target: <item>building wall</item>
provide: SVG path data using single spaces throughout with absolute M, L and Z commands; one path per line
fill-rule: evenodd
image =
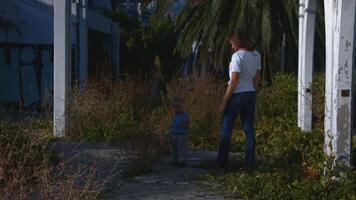
M 53 82 L 53 53 L 54 31 L 53 0 L 0 0 L 0 102 L 22 102 L 26 106 L 45 104 L 52 104 Z M 88 13 L 87 21 L 88 29 L 92 28 L 105 33 L 106 36 L 110 41 L 112 24 L 111 20 L 101 15 L 101 11 L 111 9 L 111 0 L 89 0 L 90 6 Z M 79 76 L 79 34 L 78 5 L 73 3 L 72 6 L 72 23 L 71 30 L 72 52 L 72 82 L 77 81 Z M 112 48 L 108 46 L 109 53 Z
M 6 48 L 0 48 L 0 99 L 13 102 L 15 101 L 19 101 L 20 99 L 20 94 L 19 73 L 19 68 L 18 49 L 12 48 L 4 49 Z M 11 85 L 11 87 L 8 86 Z
M 0 42 L 14 43 L 35 44 L 53 44 L 53 13 L 49 10 L 41 9 L 40 4 L 32 4 L 27 1 L 23 1 L 19 0 L 15 1 L 11 0 L 1 0 L 0 7 L 0 18 L 12 23 L 8 25 L 7 29 L 1 28 Z
M 96 10 L 106 11 L 114 9 L 113 8 L 111 0 L 90 0 L 88 1 L 89 5 L 89 8 Z

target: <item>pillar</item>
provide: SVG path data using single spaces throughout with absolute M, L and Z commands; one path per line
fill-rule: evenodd
M 351 166 L 352 132 L 352 98 L 353 64 L 355 11 L 355 7 L 356 1 L 352 0 L 324 0 L 325 8 L 326 46 L 326 86 L 325 125 L 325 153 L 333 158 L 333 169 L 337 170 L 349 167 Z
M 61 137 L 65 136 L 67 129 L 67 103 L 69 82 L 70 72 L 70 65 L 71 61 L 70 57 L 71 53 L 70 34 L 71 22 L 70 24 L 71 10 L 71 0 L 55 0 L 54 3 L 54 136 Z
M 302 54 L 303 48 L 303 39 L 304 33 L 303 35 L 304 21 L 304 8 L 305 6 L 304 1 L 306 0 L 299 0 L 299 27 L 298 36 L 299 34 L 298 41 L 298 120 L 298 127 L 301 127 L 301 118 L 302 120 L 301 113 L 301 104 L 302 94 L 301 90 L 302 86 L 302 72 L 303 66 L 302 68 L 303 58 Z
M 317 0 L 305 0 L 304 20 L 303 24 L 302 49 L 301 55 L 302 57 L 301 61 L 302 63 L 301 68 L 302 66 L 301 75 L 301 84 L 300 88 L 301 98 L 300 117 L 301 121 L 300 126 L 303 132 L 312 132 L 312 91 L 313 69 L 314 42 L 315 32 L 315 20 L 316 14 Z

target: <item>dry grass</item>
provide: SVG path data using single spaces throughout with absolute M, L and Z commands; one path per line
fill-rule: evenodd
M 43 136 L 25 135 L 19 131 L 16 135 L 1 134 L 0 139 L 0 183 L 0 195 L 1 199 L 96 199 L 104 183 L 95 180 L 95 167 L 89 169 L 72 172 L 67 171 L 67 162 L 61 162 L 57 165 L 54 165 L 52 154 L 48 151 L 48 136 Z M 78 184 L 78 180 L 82 180 L 84 184 Z
M 157 95 L 157 86 L 154 81 L 148 80 L 141 77 L 127 78 L 119 83 L 114 83 L 108 79 L 102 79 L 102 81 L 89 83 L 85 91 L 74 91 L 70 109 L 70 139 L 83 140 L 94 142 L 105 142 L 123 144 L 128 153 L 126 157 L 130 157 L 129 165 L 125 175 L 129 177 L 149 171 L 152 162 L 167 152 L 168 146 L 166 141 L 168 129 L 171 123 L 172 112 L 169 103 L 172 97 L 181 96 L 191 120 L 190 139 L 192 147 L 214 148 L 218 140 L 219 124 L 219 115 L 215 112 L 225 88 L 225 84 L 210 76 L 200 79 L 190 78 L 186 80 L 176 79 L 165 85 L 163 84 L 158 92 L 162 94 L 161 98 Z M 106 180 L 99 181 L 95 179 L 95 165 L 90 169 L 72 169 L 67 162 L 57 162 L 54 155 L 48 149 L 49 139 L 48 133 L 52 132 L 52 120 L 45 119 L 41 120 L 29 120 L 30 123 L 12 125 L 0 123 L 0 195 L 2 199 L 29 199 L 33 198 L 48 199 L 93 199 L 97 198 Z M 157 100 L 162 103 L 157 105 Z
M 164 143 L 171 122 L 172 112 L 169 103 L 173 97 L 180 96 L 184 102 L 184 106 L 190 117 L 191 121 L 190 135 L 192 136 L 192 145 L 209 147 L 210 140 L 214 141 L 218 138 L 219 120 L 219 116 L 216 111 L 225 89 L 226 84 L 218 80 L 210 75 L 200 78 L 195 78 L 191 77 L 185 80 L 179 78 L 173 79 L 170 83 L 162 84 L 158 88 L 154 81 L 140 77 L 128 78 L 119 83 L 113 83 L 104 79 L 101 83 L 98 82 L 90 83 L 85 91 L 79 92 L 75 92 L 72 105 L 70 110 L 71 120 L 71 131 L 73 138 L 84 138 L 89 141 L 116 142 L 148 135 L 160 140 Z M 157 106 L 157 101 L 161 103 Z
M 71 138 L 81 140 L 83 139 L 90 142 L 104 142 L 118 144 L 125 147 L 129 163 L 124 176 L 129 177 L 134 176 L 146 172 L 150 169 L 152 162 L 167 152 L 167 145 L 164 140 L 164 134 L 155 128 L 151 120 L 155 107 L 154 103 L 155 99 L 152 97 L 154 81 L 148 80 L 141 77 L 129 77 L 122 81 L 116 84 L 108 79 L 104 79 L 100 82 L 93 82 L 89 83 L 85 91 L 75 91 L 73 101 L 70 110 L 70 116 Z M 160 120 L 165 117 L 167 116 L 160 116 Z
M 189 79 L 185 80 L 178 79 L 171 82 L 168 87 L 168 91 L 167 100 L 179 95 L 183 99 L 185 110 L 189 115 L 191 126 L 189 130 L 190 142 L 192 148 L 215 148 L 219 137 L 219 131 L 220 115 L 217 111 L 218 106 L 224 94 L 226 87 L 226 83 L 223 82 L 210 75 L 208 75 L 202 78 L 196 78 L 190 77 Z M 159 121 L 163 124 L 170 124 L 170 118 L 164 118 Z M 159 127 L 155 128 L 159 130 Z
M 147 97 L 149 92 L 148 84 L 137 78 L 135 79 L 129 79 L 117 84 L 105 79 L 100 82 L 89 83 L 85 91 L 78 91 L 74 92 L 74 96 L 70 111 L 71 133 L 74 138 L 84 139 L 95 142 L 115 142 L 130 138 L 139 132 L 140 121 L 149 114 L 149 105 L 144 97 Z

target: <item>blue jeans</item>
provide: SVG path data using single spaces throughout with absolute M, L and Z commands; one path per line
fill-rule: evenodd
M 231 135 L 235 120 L 240 115 L 247 143 L 246 147 L 245 164 L 246 166 L 250 166 L 254 164 L 255 146 L 254 118 L 255 113 L 256 97 L 256 92 L 245 92 L 232 95 L 225 108 L 224 112 L 222 116 L 221 131 L 221 137 L 219 151 L 217 159 L 217 165 L 225 165 L 228 159 L 228 155 L 230 150 L 231 140 Z

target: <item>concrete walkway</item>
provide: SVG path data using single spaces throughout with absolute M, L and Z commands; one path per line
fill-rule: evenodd
M 115 200 L 211 200 L 218 200 L 231 199 L 223 192 L 221 185 L 215 185 L 202 181 L 200 177 L 210 172 L 223 174 L 225 170 L 219 171 L 209 171 L 211 165 L 213 164 L 216 157 L 216 152 L 200 151 L 190 152 L 188 164 L 185 168 L 178 168 L 171 165 L 171 156 L 164 157 L 155 164 L 150 172 L 146 174 L 126 179 L 124 177 L 125 172 L 130 166 L 130 156 L 128 156 L 128 148 L 123 146 L 115 146 L 104 144 L 89 144 L 73 142 L 55 142 L 51 144 L 51 149 L 58 153 L 59 159 L 67 162 L 68 173 L 79 170 L 84 172 L 83 177 L 87 177 L 85 169 L 89 169 L 94 165 L 96 169 L 95 176 L 95 180 L 99 182 L 106 180 L 102 187 L 102 195 L 100 199 Z M 230 158 L 236 160 L 240 160 L 241 156 L 231 153 Z M 84 186 L 87 180 L 85 178 L 80 181 Z
M 210 200 L 218 200 L 231 199 L 221 192 L 219 192 L 220 185 L 210 185 L 199 180 L 199 176 L 206 174 L 208 172 L 208 168 L 203 166 L 207 163 L 211 163 L 215 160 L 216 154 L 215 152 L 191 152 L 188 166 L 184 168 L 177 168 L 170 165 L 170 157 L 165 157 L 154 166 L 153 167 L 153 172 L 126 180 L 119 186 L 117 190 L 111 192 L 106 199 L 113 200 L 119 199 L 122 200 L 195 200 L 201 200 L 205 199 Z

